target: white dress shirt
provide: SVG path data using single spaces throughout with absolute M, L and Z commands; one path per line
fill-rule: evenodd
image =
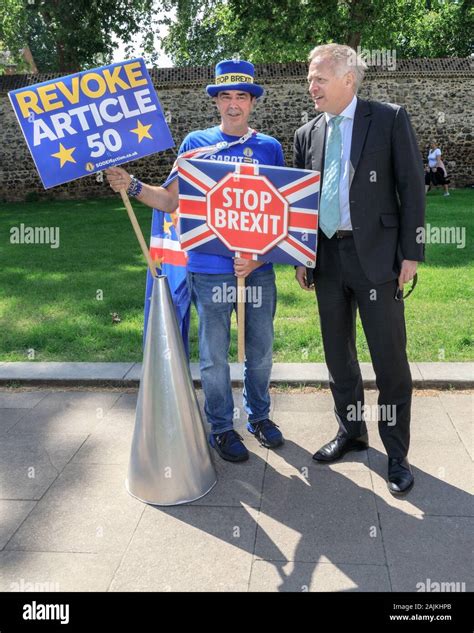
M 341 230 L 352 230 L 350 214 L 349 195 L 350 157 L 351 152 L 352 136 L 354 117 L 357 104 L 357 98 L 355 94 L 353 99 L 345 109 L 339 114 L 344 117 L 339 127 L 341 131 L 342 145 L 341 165 L 339 187 L 339 201 L 341 222 L 338 228 Z M 325 112 L 326 121 L 327 125 L 334 115 Z M 332 126 L 328 126 L 327 142 Z

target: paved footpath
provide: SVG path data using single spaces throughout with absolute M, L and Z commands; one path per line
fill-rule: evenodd
M 251 453 L 249 462 L 234 465 L 215 458 L 219 484 L 200 501 L 185 506 L 162 508 L 145 505 L 129 495 L 124 487 L 133 427 L 137 390 L 37 388 L 0 390 L 0 592 L 29 588 L 66 591 L 415 591 L 431 583 L 458 583 L 457 588 L 473 591 L 471 553 L 473 528 L 472 483 L 472 397 L 467 391 L 418 391 L 414 399 L 411 458 L 417 483 L 405 501 L 391 497 L 385 485 L 386 460 L 374 421 L 368 423 L 371 447 L 367 453 L 348 454 L 340 463 L 325 467 L 310 460 L 312 453 L 335 433 L 331 394 L 326 390 L 275 392 L 272 415 L 286 436 L 286 444 L 275 452 L 261 448 L 245 429 L 243 417 L 236 423 Z M 376 404 L 376 392 L 368 391 L 367 404 Z M 236 404 L 241 407 L 241 392 L 235 391 Z

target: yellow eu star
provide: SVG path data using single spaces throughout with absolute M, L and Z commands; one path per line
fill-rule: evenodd
M 173 221 L 169 222 L 165 220 L 163 223 L 163 229 L 165 234 L 171 234 L 170 227 L 173 226 Z
M 161 270 L 162 264 L 164 260 L 164 257 L 161 257 L 157 255 L 155 255 L 155 256 L 153 259 L 155 266 Z
M 67 149 L 60 142 L 60 150 L 56 153 L 54 153 L 50 156 L 55 157 L 60 159 L 60 168 L 62 168 L 66 162 L 76 163 L 76 160 L 72 157 L 72 153 L 75 151 L 75 147 Z
M 140 121 L 141 120 L 137 120 L 137 126 L 136 128 L 131 130 L 132 132 L 137 134 L 138 138 L 138 143 L 139 141 L 140 143 L 143 138 L 147 138 L 152 139 L 152 135 L 148 132 L 152 125 L 151 124 L 147 125 L 143 125 Z

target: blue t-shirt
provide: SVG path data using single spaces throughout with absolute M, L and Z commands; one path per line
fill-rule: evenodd
M 209 160 L 216 160 L 228 162 L 253 163 L 276 166 L 285 166 L 284 158 L 281 144 L 272 137 L 258 132 L 242 144 L 237 144 L 208 157 Z M 207 254 L 190 250 L 188 254 L 187 270 L 191 272 L 210 274 L 234 273 L 233 258 L 212 254 Z M 218 125 L 214 127 L 192 132 L 185 137 L 179 149 L 179 154 L 189 150 L 215 144 L 222 141 L 232 142 L 238 140 L 240 136 L 233 136 L 223 133 Z M 259 272 L 273 268 L 270 262 L 258 268 Z M 251 149 L 251 156 L 248 155 Z

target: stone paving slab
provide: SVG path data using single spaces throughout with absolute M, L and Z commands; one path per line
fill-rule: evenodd
M 124 484 L 127 470 L 120 466 L 113 466 L 75 463 L 67 466 L 9 542 L 6 549 L 60 552 L 109 553 L 123 554 L 143 512 L 145 506 L 133 498 L 126 492 Z
M 268 449 L 261 447 L 253 437 L 245 430 L 244 437 L 245 443 L 250 455 L 248 461 L 236 464 L 222 460 L 212 449 L 211 454 L 215 467 L 218 481 L 216 486 L 205 496 L 191 504 L 198 506 L 240 507 L 244 504 L 256 508 L 260 507 L 267 453 Z
M 340 564 L 336 565 L 325 562 L 312 563 L 302 562 L 284 562 L 255 560 L 252 569 L 249 591 L 258 592 L 276 591 L 281 592 L 326 592 L 351 591 L 390 592 L 391 588 L 387 567 L 383 565 L 368 565 Z
M 256 527 L 257 512 L 250 507 L 178 507 L 165 509 L 147 506 L 121 564 L 110 587 L 110 591 L 247 591 L 250 575 Z
M 310 472 L 308 479 L 296 476 L 288 469 L 278 471 L 267 467 L 255 552 L 255 556 L 267 560 L 279 560 L 309 562 L 317 562 L 324 556 L 327 561 L 334 564 L 350 563 L 359 564 L 385 564 L 385 559 L 381 539 L 371 537 L 371 531 L 378 528 L 378 518 L 372 490 L 370 472 L 349 472 L 339 473 L 331 471 Z
M 21 437 L 30 436 L 36 436 L 40 438 L 51 435 L 80 434 L 88 434 L 98 427 L 110 408 L 119 400 L 121 394 L 116 392 L 107 393 L 79 391 L 75 392 L 67 391 L 49 392 L 37 405 L 25 411 L 21 419 L 9 428 L 8 437 L 15 436 Z
M 128 466 L 135 421 L 135 411 L 123 409 L 111 409 L 108 413 L 94 428 L 87 439 L 73 458 L 72 463 L 118 465 Z
M 15 499 L 32 500 L 41 498 L 58 476 L 88 436 L 81 434 L 51 437 L 45 435 L 41 440 L 36 436 L 9 436 L 2 438 L 0 445 L 0 499 Z
M 131 410 L 134 414 L 135 412 L 138 397 L 138 393 L 125 393 L 120 395 L 120 396 L 115 402 L 111 408 L 111 411 L 117 410 Z
M 444 445 L 459 442 L 459 437 L 447 412 L 440 395 L 431 396 L 425 395 L 419 398 L 414 398 L 412 402 L 412 416 L 410 428 L 411 445 L 423 441 L 432 440 Z M 377 392 L 367 391 L 365 401 L 370 408 L 366 417 L 370 444 L 384 452 L 383 445 L 379 436 L 376 407 L 377 399 Z
M 420 591 L 419 583 L 424 583 L 426 592 L 429 578 L 431 582 L 465 583 L 464 589 L 459 585 L 458 591 L 473 591 L 472 550 L 473 541 L 472 534 L 472 520 L 467 518 L 411 515 L 391 510 L 381 517 L 384 541 L 393 591 Z
M 275 412 L 313 413 L 316 422 L 318 414 L 330 412 L 334 411 L 334 403 L 331 394 L 326 392 L 310 393 L 301 393 L 293 394 L 289 392 L 285 393 L 276 393 L 271 396 L 274 404 Z M 296 415 L 294 419 L 299 419 Z M 335 419 L 333 414 L 333 419 Z
M 474 402 L 474 398 L 471 394 L 453 393 L 443 393 L 439 393 L 439 398 L 466 449 L 472 458 L 474 457 L 473 438 Z
M 35 506 L 35 501 L 11 500 L 0 500 L 0 550 L 4 548 L 10 538 Z
M 24 392 L 18 391 L 4 392 L 0 392 L 0 408 L 30 409 L 34 407 L 51 393 L 47 390 L 41 390 L 39 391 L 28 391 Z
M 99 409 L 105 412 L 115 404 L 121 395 L 119 392 L 105 392 L 85 391 L 55 391 L 48 394 L 39 404 L 35 406 L 35 411 L 57 409 L 55 410 L 76 409 L 85 410 L 89 412 Z
M 419 514 L 449 516 L 473 516 L 472 490 L 473 474 L 472 461 L 461 443 L 444 445 L 435 441 L 422 441 L 412 444 L 409 457 L 416 483 L 406 499 L 399 499 L 392 496 L 386 487 L 387 458 L 385 454 L 373 448 L 369 449 L 369 462 L 372 475 L 376 502 L 378 510 L 381 515 L 392 508 L 396 508 L 408 514 Z
M 86 436 L 99 426 L 105 414 L 103 409 L 98 412 L 94 409 L 90 410 L 84 409 L 80 407 L 75 408 L 69 407 L 63 408 L 35 408 L 26 412 L 18 422 L 9 429 L 8 437 L 27 437 L 34 436 L 38 438 L 46 438 L 55 435 L 82 434 Z
M 53 591 L 70 592 L 74 591 L 93 592 L 102 592 L 107 591 L 121 558 L 118 554 L 67 553 L 55 552 L 8 551 L 0 552 L 0 592 L 17 591 Z
M 0 438 L 4 437 L 17 423 L 20 419 L 24 417 L 28 410 L 29 409 L 8 409 L 4 408 L 0 410 Z
M 277 409 L 273 419 L 279 426 L 285 438 L 285 443 L 283 447 L 269 451 L 267 460 L 269 465 L 277 470 L 286 467 L 292 467 L 296 472 L 304 473 L 304 469 L 316 473 L 323 472 L 327 470 L 341 471 L 350 470 L 367 470 L 368 460 L 366 451 L 347 453 L 343 458 L 332 464 L 324 464 L 316 463 L 312 458 L 313 454 L 324 444 L 333 438 L 337 431 L 337 425 L 333 412 L 329 411 L 325 413 L 313 412 L 283 412 Z

